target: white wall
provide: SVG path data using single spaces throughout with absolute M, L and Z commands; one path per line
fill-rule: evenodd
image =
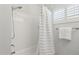
M 1 56 L 3 54 L 10 54 L 10 45 L 9 47 L 10 43 L 10 34 L 11 26 L 10 22 L 11 18 L 10 19 L 11 13 L 10 12 L 11 10 L 10 5 L 0 5 L 0 52 Z
M 15 36 L 16 34 L 15 41 L 15 48 L 16 54 L 35 54 L 36 48 L 38 37 L 38 29 L 39 31 L 38 26 L 39 22 L 38 24 L 40 17 L 39 19 L 40 15 L 40 5 L 22 5 L 23 8 L 20 10 L 14 10 L 14 19 L 15 23 L 14 21 L 15 29 Z
M 69 20 L 64 20 L 64 23 L 60 23 L 60 24 L 54 24 L 54 31 L 53 32 L 54 32 L 55 51 L 56 50 L 56 53 L 55 53 L 56 55 L 79 55 L 79 30 L 73 30 L 73 33 L 72 33 L 72 40 L 70 41 L 69 40 L 60 40 L 58 39 L 58 30 L 55 29 L 61 27 L 69 26 L 73 28 L 79 28 L 79 21 L 78 20 L 79 18 L 76 19 L 73 19 L 73 20 L 72 19 L 69 19 Z M 55 6 L 53 4 L 51 6 L 52 6 L 52 8 L 50 6 L 49 9 L 53 9 L 51 10 L 52 12 L 53 10 L 59 9 L 64 7 L 67 7 L 68 5 L 55 5 Z M 74 20 L 77 22 L 74 22 Z M 54 7 L 53 6 L 54 6 Z
M 69 6 L 74 4 L 46 4 L 46 5 L 51 11 L 56 10 L 62 8 L 68 7 Z
M 72 40 L 71 41 L 67 40 L 59 40 L 58 37 L 58 30 L 55 29 L 54 32 L 55 30 L 54 35 L 55 33 L 54 39 L 55 37 L 55 41 L 56 53 L 57 54 L 63 55 L 63 54 L 67 55 L 71 54 L 69 55 L 79 55 L 79 30 L 73 30 L 72 35 Z M 79 22 L 74 22 L 76 23 L 71 23 L 59 24 L 55 25 L 55 28 L 62 27 L 69 26 L 73 28 L 79 28 Z

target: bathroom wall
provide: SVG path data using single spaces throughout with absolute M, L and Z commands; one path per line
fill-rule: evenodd
M 62 40 L 58 39 L 58 30 L 54 29 L 55 33 L 54 31 L 55 37 L 54 35 L 55 40 L 55 44 L 56 52 L 57 55 L 65 55 L 63 54 L 68 55 L 79 55 L 79 30 L 77 30 L 73 29 L 72 34 L 72 40 L 68 41 L 70 40 Z M 56 28 L 64 26 L 65 28 L 65 26 L 69 26 L 73 28 L 79 28 L 79 22 L 73 22 L 75 23 L 71 23 L 59 24 L 55 25 L 55 29 Z
M 40 5 L 21 5 L 23 8 L 19 10 L 20 9 L 14 10 L 14 18 L 13 16 L 14 20 L 14 24 L 15 28 L 14 26 L 15 30 L 15 50 L 16 54 L 22 54 L 20 55 L 26 54 L 24 55 L 29 54 L 35 54 L 36 50 L 37 43 L 38 41 L 37 42 L 38 38 L 38 32 L 39 28 L 38 27 L 39 21 L 40 17 L 39 19 L 40 15 Z
M 60 24 L 54 24 L 54 31 L 53 31 L 54 33 L 55 50 L 56 50 L 56 53 L 55 53 L 56 55 L 79 55 L 79 30 L 73 30 L 73 32 L 72 32 L 72 40 L 69 41 L 69 40 L 60 40 L 60 39 L 58 39 L 58 30 L 55 29 L 61 27 L 69 26 L 73 28 L 79 28 L 79 21 L 78 20 L 79 18 L 76 19 L 65 20 L 64 23 L 60 23 Z M 52 7 L 53 5 L 50 6 L 49 8 L 52 11 L 52 14 L 53 14 L 53 10 L 55 10 L 55 9 L 60 9 L 60 8 L 67 7 L 68 5 L 63 5 L 61 4 L 61 5 L 55 5 L 54 7 Z M 74 21 L 74 20 L 77 20 L 77 21 Z M 52 15 L 52 16 L 54 16 Z M 56 6 L 56 7 L 55 6 Z M 52 7 L 52 8 L 51 7 Z
M 11 11 L 10 13 L 11 10 L 10 5 L 0 5 L 0 55 L 6 54 L 10 54 L 10 36 L 11 30 L 10 32 L 11 28 L 11 22 L 10 24 L 11 16 Z

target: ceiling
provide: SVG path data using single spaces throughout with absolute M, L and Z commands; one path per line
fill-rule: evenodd
M 67 7 L 73 4 L 46 4 L 46 5 L 51 11 L 54 10 L 61 8 Z

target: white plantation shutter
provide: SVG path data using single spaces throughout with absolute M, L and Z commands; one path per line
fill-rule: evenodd
M 54 11 L 54 20 L 61 20 L 65 18 L 65 9 L 62 9 Z
M 67 18 L 69 19 L 70 18 L 74 18 L 79 17 L 79 5 L 73 5 L 75 6 L 71 6 L 67 8 Z
M 66 20 L 69 21 L 67 20 L 75 21 L 79 21 L 79 20 L 75 18 L 79 18 L 79 5 L 72 5 L 61 9 L 55 10 L 54 11 L 53 18 L 54 16 L 54 20 L 57 24 L 57 22 L 60 23 L 66 22 Z

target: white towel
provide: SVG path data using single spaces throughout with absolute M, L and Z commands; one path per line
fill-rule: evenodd
M 72 28 L 70 27 L 63 27 L 59 28 L 59 39 L 64 39 L 71 40 L 72 32 Z

